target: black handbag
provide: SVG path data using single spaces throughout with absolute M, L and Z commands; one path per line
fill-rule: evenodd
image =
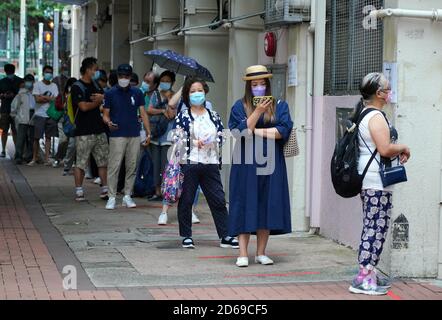
M 384 164 L 380 163 L 380 172 L 381 178 L 384 188 L 393 185 L 405 182 L 409 181 L 408 180 L 405 167 L 404 166 L 399 164 L 399 157 L 397 157 L 398 162 L 398 166 L 390 167 L 386 168 Z
M 398 160 L 398 166 L 390 167 L 386 167 L 384 162 L 376 159 L 376 156 L 375 159 L 378 162 L 380 170 L 379 172 L 381 177 L 382 183 L 384 188 L 400 183 L 407 182 L 408 180 L 405 167 L 399 163 L 399 157 L 395 158 Z M 364 139 L 363 139 L 361 135 L 362 142 L 363 141 L 367 148 L 373 156 L 375 155 L 368 146 Z M 377 150 L 374 152 L 377 153 Z

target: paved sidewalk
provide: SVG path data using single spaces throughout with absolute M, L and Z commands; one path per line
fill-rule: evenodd
M 0 300 L 7 299 L 24 299 L 65 300 L 78 299 L 82 300 L 93 299 L 105 300 L 122 299 L 121 293 L 113 290 L 67 291 L 63 290 L 62 278 L 50 254 L 39 233 L 35 228 L 29 215 L 25 210 L 22 200 L 18 195 L 12 182 L 4 167 L 0 165 Z
M 104 202 L 94 198 L 99 189 L 90 182 L 86 182 L 89 199 L 87 203 L 79 204 L 72 200 L 72 177 L 61 177 L 61 170 L 40 166 L 32 168 L 22 166 L 17 168 L 8 160 L 0 160 L 0 299 L 82 299 L 209 300 L 213 299 L 226 300 L 313 300 L 408 300 L 433 299 L 442 300 L 442 287 L 406 280 L 396 280 L 388 296 L 372 297 L 353 295 L 348 292 L 348 282 L 355 272 L 354 262 L 355 252 L 323 238 L 300 235 L 272 238 L 269 248 L 269 253 L 277 263 L 273 266 L 259 266 L 252 263 L 249 268 L 240 269 L 233 266 L 237 251 L 220 249 L 206 203 L 200 207 L 201 224 L 194 227 L 197 250 L 185 250 L 181 248 L 178 235 L 175 209 L 170 213 L 171 224 L 165 227 L 156 226 L 156 221 L 160 205 L 137 199 L 139 206 L 136 210 L 119 209 L 113 213 L 103 210 Z M 77 267 L 79 282 L 77 291 L 64 291 L 62 285 L 62 270 L 67 264 Z

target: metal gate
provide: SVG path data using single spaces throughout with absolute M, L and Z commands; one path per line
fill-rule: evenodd
M 371 72 L 382 72 L 383 52 L 383 26 L 382 21 L 378 20 L 373 24 L 367 24 L 370 10 L 383 8 L 384 0 L 327 0 L 327 20 L 325 70 L 325 95 L 348 95 L 359 94 L 359 86 L 362 78 L 367 74 Z

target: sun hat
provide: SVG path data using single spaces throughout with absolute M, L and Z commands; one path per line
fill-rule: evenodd
M 255 66 L 251 66 L 246 69 L 245 75 L 243 78 L 244 81 L 248 81 L 261 79 L 272 78 L 273 76 L 264 65 L 255 65 Z

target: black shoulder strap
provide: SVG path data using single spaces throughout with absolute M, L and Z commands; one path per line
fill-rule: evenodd
M 97 91 L 101 91 L 103 89 L 101 89 L 96 81 L 92 80 L 92 82 L 97 90 Z
M 360 115 L 356 124 L 358 125 L 356 126 L 359 126 L 363 119 L 370 113 L 374 111 L 380 111 L 374 108 L 367 108 L 367 109 L 363 111 Z
M 79 87 L 83 94 L 85 95 L 86 93 L 86 88 L 82 82 L 81 81 L 77 81 L 72 85 L 75 86 Z

